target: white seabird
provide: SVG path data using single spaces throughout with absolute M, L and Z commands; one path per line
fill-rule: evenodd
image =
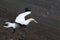
M 25 25 L 27 26 L 30 22 L 35 21 L 33 22 L 38 23 L 35 19 L 31 18 L 30 18 L 26 20 L 25 19 L 26 16 L 32 13 L 31 12 L 28 8 L 26 8 L 24 13 L 22 13 L 17 16 L 15 20 L 15 23 L 7 22 L 4 23 L 8 25 L 3 26 L 6 28 L 10 28 L 11 27 L 14 29 L 17 27 L 19 26 L 16 24 Z

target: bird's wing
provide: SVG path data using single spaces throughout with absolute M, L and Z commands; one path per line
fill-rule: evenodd
M 15 20 L 15 22 L 20 23 L 23 21 L 25 21 L 25 16 L 29 15 L 30 13 L 31 15 L 31 11 L 27 11 L 27 12 L 22 13 L 17 16 Z
M 29 11 L 25 12 L 19 15 L 23 15 L 24 17 L 32 13 L 30 12 L 32 11 Z

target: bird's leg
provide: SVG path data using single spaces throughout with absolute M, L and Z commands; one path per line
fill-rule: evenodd
M 13 31 L 14 34 L 16 30 L 15 29 L 11 30 Z
M 34 23 L 39 23 L 35 20 L 36 19 L 30 18 L 25 21 L 28 21 L 30 23 L 32 21 L 36 22 Z

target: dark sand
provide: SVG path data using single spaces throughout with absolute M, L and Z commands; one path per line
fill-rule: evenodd
M 58 0 L 0 0 L 0 40 L 60 40 L 60 1 Z M 5 22 L 7 21 L 14 22 L 16 16 L 20 13 L 24 12 L 24 8 L 26 8 L 26 7 L 30 9 L 31 9 L 32 13 L 32 14 L 26 17 L 27 18 L 32 17 L 36 19 L 39 23 L 37 24 L 33 22 L 31 22 L 28 26 L 28 28 L 26 28 L 16 29 L 16 31 L 14 34 L 11 29 L 7 29 L 3 27 Z

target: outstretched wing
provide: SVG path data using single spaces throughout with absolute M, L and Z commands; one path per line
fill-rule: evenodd
M 20 14 L 16 17 L 15 22 L 22 24 L 25 20 L 25 16 L 29 15 L 30 13 L 31 15 L 31 11 L 28 11 Z

